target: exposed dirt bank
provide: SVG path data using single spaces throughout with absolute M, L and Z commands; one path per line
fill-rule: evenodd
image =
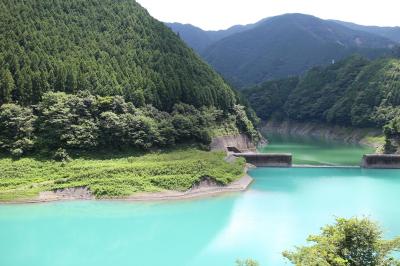
M 53 191 L 49 191 L 41 192 L 37 200 L 40 201 L 64 200 L 81 200 L 79 199 L 85 200 L 94 199 L 94 197 L 90 191 L 87 187 L 77 187 L 73 188 L 70 188 L 60 189 Z
M 121 199 L 128 201 L 147 201 L 170 200 L 188 199 L 195 198 L 208 197 L 222 194 L 232 192 L 238 192 L 246 190 L 253 180 L 250 176 L 246 174 L 241 178 L 226 186 L 215 184 L 210 185 L 209 183 L 200 184 L 185 192 L 173 191 L 168 191 L 157 193 L 144 193 L 136 194 L 127 198 Z

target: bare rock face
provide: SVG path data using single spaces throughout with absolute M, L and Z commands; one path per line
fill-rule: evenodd
M 243 134 L 238 134 L 240 135 L 225 136 L 217 137 L 213 138 L 211 144 L 210 143 L 211 150 L 222 150 L 227 151 L 227 147 L 235 147 L 240 150 L 249 151 L 255 151 L 256 149 L 255 145 L 252 142 L 248 136 Z
M 41 192 L 39 195 L 39 200 L 67 200 L 88 199 L 94 199 L 94 197 L 90 191 L 87 187 L 72 187 L 74 188 L 70 188 L 58 189 L 53 191 L 49 191 Z

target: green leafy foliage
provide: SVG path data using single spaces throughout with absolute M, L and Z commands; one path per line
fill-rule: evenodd
M 23 107 L 13 104 L 5 104 L 0 107 L 0 150 L 8 151 L 15 157 L 19 157 L 28 151 L 32 149 L 35 143 L 36 139 L 34 135 L 34 124 L 37 118 L 33 113 L 30 108 Z
M 391 153 L 400 152 L 400 116 L 397 116 L 388 123 L 384 128 L 385 140 L 385 144 L 384 148 L 386 153 Z
M 71 161 L 71 158 L 66 150 L 62 148 L 59 148 L 54 154 L 53 159 L 60 162 L 65 162 L 63 163 Z
M 35 0 L 31 1 L 11 0 L 0 0 L 0 104 L 11 102 L 27 105 L 38 103 L 46 91 L 60 91 L 73 94 L 79 91 L 89 91 L 93 94 L 104 96 L 111 95 L 123 95 L 125 99 L 139 107 L 149 103 L 161 110 L 171 111 L 175 103 L 182 102 L 198 107 L 205 106 L 214 106 L 224 111 L 232 108 L 236 101 L 234 93 L 224 81 L 206 64 L 201 61 L 190 48 L 186 47 L 180 39 L 162 23 L 152 18 L 145 9 L 132 0 L 113 1 L 109 0 L 95 1 L 77 0 L 66 1 L 58 0 Z M 90 128 L 90 123 L 86 120 L 86 126 Z
M 66 188 L 83 187 L 88 187 L 93 194 L 99 198 L 119 197 L 128 196 L 138 192 L 156 192 L 166 190 L 174 190 L 185 191 L 191 187 L 203 177 L 210 177 L 223 184 L 227 184 L 242 176 L 245 163 L 244 159 L 239 159 L 232 163 L 224 161 L 225 153 L 221 152 L 207 152 L 194 149 L 176 150 L 143 154 L 110 152 L 103 153 L 99 152 L 82 155 L 71 161 L 65 161 L 65 150 L 58 150 L 60 163 L 39 157 L 29 157 L 18 160 L 13 160 L 6 158 L 0 158 L 0 167 L 2 171 L 0 178 L 0 200 L 13 200 L 35 198 L 39 192 Z
M 123 149 L 132 148 L 142 150 L 166 147 L 179 143 L 199 143 L 206 146 L 211 143 L 211 137 L 222 128 L 226 128 L 225 121 L 235 132 L 244 132 L 257 141 L 258 133 L 251 122 L 247 117 L 243 106 L 235 105 L 232 113 L 226 113 L 213 107 L 204 107 L 198 109 L 191 105 L 181 103 L 175 104 L 171 113 L 163 112 L 149 105 L 137 108 L 131 103 L 127 102 L 120 96 L 104 96 L 93 95 L 88 92 L 80 92 L 76 94 L 67 94 L 63 92 L 48 92 L 43 95 L 42 101 L 33 107 L 24 107 L 13 104 L 4 104 L 0 109 L 0 150 L 11 153 L 18 157 L 30 149 L 54 151 L 61 148 L 66 150 L 81 151 L 105 149 Z
M 260 140 L 261 136 L 259 132 L 254 128 L 253 124 L 248 117 L 246 113 L 246 111 L 244 107 L 240 105 L 235 105 L 235 108 L 234 108 L 236 116 L 238 126 L 241 131 L 245 132 L 251 137 L 252 141 L 256 143 Z
M 355 218 L 348 219 L 338 218 L 336 224 L 323 227 L 320 235 L 311 235 L 307 240 L 314 243 L 312 246 L 297 247 L 295 251 L 286 251 L 282 254 L 294 264 L 300 266 L 304 265 L 311 266 L 315 265 L 324 266 L 382 266 L 399 265 L 400 261 L 391 256 L 393 251 L 399 251 L 400 245 L 400 237 L 393 240 L 383 240 L 383 235 L 378 225 L 366 218 L 359 219 Z

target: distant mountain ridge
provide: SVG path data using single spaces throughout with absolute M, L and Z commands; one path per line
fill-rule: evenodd
M 395 27 L 390 27 L 370 26 L 366 26 L 353 23 L 349 22 L 340 21 L 336 20 L 331 20 L 337 23 L 345 26 L 352 29 L 356 30 L 363 31 L 378 35 L 389 39 L 396 42 L 400 43 L 400 28 L 399 26 Z
M 189 37 L 190 29 L 186 25 L 168 24 L 174 31 L 179 33 L 180 37 L 230 82 L 238 88 L 248 87 L 268 80 L 302 74 L 313 66 L 320 65 L 326 65 L 344 58 L 352 54 L 357 53 L 372 59 L 389 53 L 397 43 L 389 38 L 363 30 L 358 30 L 331 20 L 323 20 L 313 16 L 301 14 L 285 14 L 280 16 L 266 18 L 256 23 L 243 26 L 235 26 L 225 31 L 202 31 L 197 27 L 197 40 Z M 205 45 L 201 36 L 208 36 L 208 40 Z M 198 48 L 201 42 L 202 46 Z
M 229 28 L 225 30 L 209 31 L 204 30 L 200 28 L 190 24 L 183 24 L 174 22 L 176 23 L 164 23 L 181 37 L 186 43 L 198 53 L 201 54 L 208 47 L 212 44 L 224 38 L 229 36 L 246 30 L 251 28 L 257 24 L 241 25 L 236 25 Z

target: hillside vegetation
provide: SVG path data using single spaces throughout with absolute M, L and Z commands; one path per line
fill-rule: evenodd
M 370 61 L 358 56 L 354 56 L 325 68 L 319 67 L 313 68 L 302 77 L 271 81 L 247 90 L 244 93 L 260 117 L 265 120 L 274 118 L 279 120 L 288 119 L 303 122 L 315 122 L 354 127 L 370 127 L 381 128 L 386 125 L 388 134 L 395 136 L 398 127 L 394 120 L 400 118 L 400 59 L 388 58 Z
M 69 1 L 55 0 L 34 0 L 30 1 L 12 0 L 0 0 L 0 103 L 17 102 L 24 105 L 35 104 L 39 102 L 43 94 L 48 91 L 60 91 L 71 93 L 86 90 L 101 96 L 120 95 L 137 106 L 151 104 L 159 109 L 170 111 L 176 102 L 184 102 L 198 107 L 205 106 L 214 106 L 224 111 L 233 107 L 236 101 L 234 93 L 210 67 L 204 63 L 170 30 L 162 23 L 152 18 L 145 9 L 132 0 L 113 1 L 109 0 L 73 0 Z
M 245 132 L 255 140 L 258 135 L 242 106 L 236 104 L 231 113 L 226 113 L 214 107 L 203 107 L 197 110 L 194 106 L 182 103 L 175 104 L 171 113 L 163 112 L 149 105 L 139 108 L 126 101 L 120 96 L 100 96 L 92 95 L 88 92 L 80 92 L 76 95 L 59 92 L 48 92 L 43 95 L 42 100 L 35 107 L 25 107 L 14 104 L 3 104 L 0 108 L 0 152 L 8 152 L 16 158 L 28 153 L 49 152 L 57 151 L 54 156 L 59 160 L 66 160 L 68 150 L 75 151 L 90 151 L 102 149 L 115 150 L 127 149 L 146 150 L 157 148 L 170 147 L 178 143 L 189 143 L 193 142 L 207 146 L 217 131 Z
M 252 112 L 239 105 L 239 97 L 225 82 L 169 29 L 162 23 L 152 18 L 142 7 L 132 0 L 111 1 L 87 0 L 35 0 L 31 1 L 9 0 L 0 0 L 0 152 L 5 151 L 16 157 L 31 151 L 83 150 L 131 148 L 146 150 L 156 147 L 164 147 L 185 142 L 195 142 L 207 145 L 216 132 L 243 132 L 258 137 L 251 121 L 246 116 Z
M 123 197 L 139 191 L 159 191 L 164 189 L 185 190 L 189 188 L 202 177 L 211 177 L 225 185 L 242 174 L 245 162 L 241 159 L 232 164 L 225 162 L 223 153 L 205 152 L 197 150 L 171 150 L 178 145 L 207 149 L 212 137 L 219 134 L 246 133 L 256 142 L 259 135 L 253 124 L 257 119 L 248 108 L 243 107 L 238 96 L 211 67 L 206 64 L 169 29 L 162 23 L 152 18 L 147 11 L 133 0 L 34 0 L 30 1 L 14 0 L 0 0 L 0 156 L 0 201 L 36 197 L 40 191 L 74 187 L 87 187 L 96 197 Z
M 103 158 L 102 154 L 88 155 L 74 160 L 66 164 L 47 160 L 40 157 L 30 157 L 15 161 L 8 158 L 0 158 L 0 167 L 2 171 L 0 182 L 0 201 L 35 199 L 40 192 L 66 188 L 87 187 L 97 198 L 126 197 L 138 192 L 157 192 L 165 190 L 171 190 L 186 191 L 203 177 L 210 177 L 223 184 L 227 184 L 243 176 L 244 159 L 239 159 L 232 163 L 228 163 L 223 160 L 225 153 L 221 152 L 207 152 L 191 149 L 185 149 L 158 153 L 145 154 L 124 153 L 116 154 L 110 159 L 108 152 Z

